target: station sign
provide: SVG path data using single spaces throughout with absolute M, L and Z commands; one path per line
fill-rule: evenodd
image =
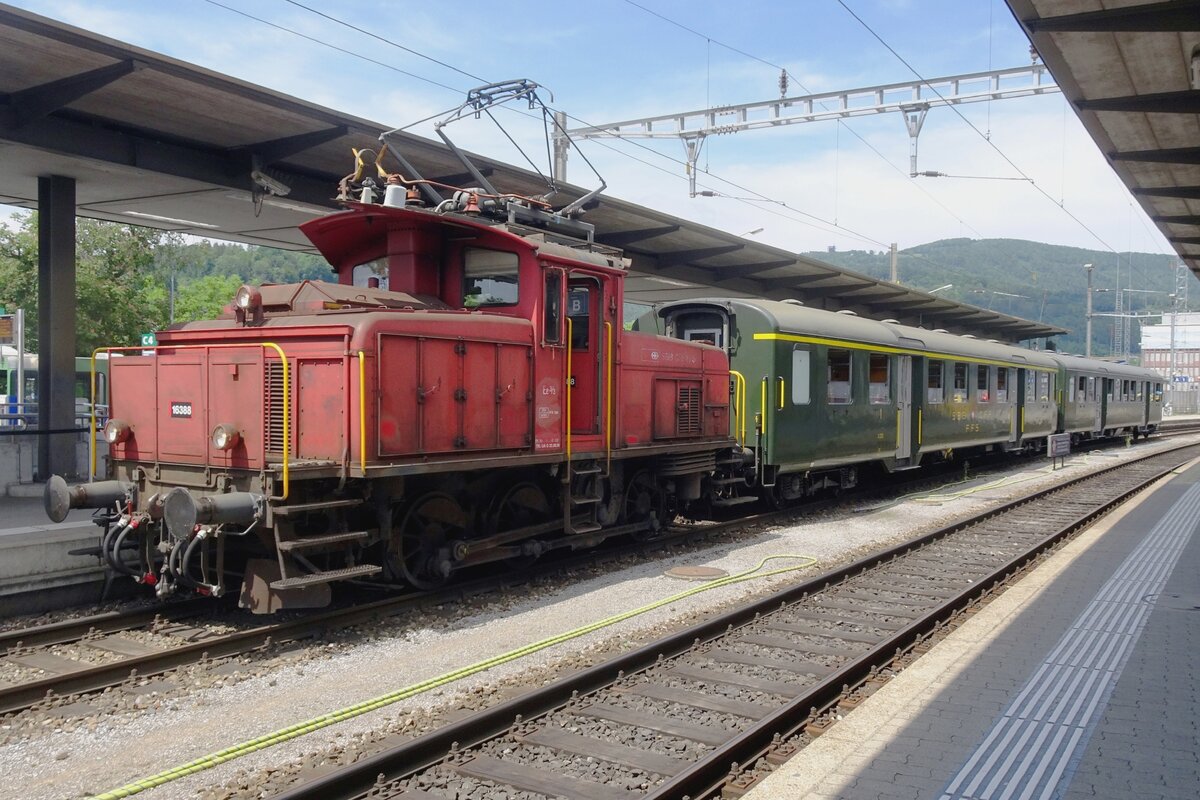
M 1047 437 L 1047 455 L 1052 458 L 1064 458 L 1070 454 L 1071 436 L 1068 432 L 1067 433 L 1052 434 Z
M 1187 383 L 1191 381 L 1190 376 L 1186 375 L 1175 375 L 1172 380 L 1177 383 Z
M 140 334 L 140 343 L 142 347 L 153 347 L 157 346 L 156 334 L 153 332 L 149 332 Z
M 15 324 L 15 315 L 9 314 L 0 314 L 0 344 L 15 344 L 16 327 Z

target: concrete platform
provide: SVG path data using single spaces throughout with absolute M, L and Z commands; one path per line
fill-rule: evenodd
M 1200 534 L 1200 467 L 1195 464 L 1077 538 L 966 623 L 745 796 L 753 800 L 920 798 L 1190 798 L 1200 797 Z
M 63 523 L 51 523 L 45 513 L 39 490 L 36 497 L 0 496 L 0 617 L 39 612 L 99 600 L 103 586 L 104 572 L 97 557 L 69 555 L 69 550 L 95 546 L 101 529 L 91 523 L 91 511 L 82 509 L 72 510 Z

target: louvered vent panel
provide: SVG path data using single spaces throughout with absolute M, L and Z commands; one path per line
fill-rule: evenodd
M 284 381 L 283 364 L 279 361 L 267 361 L 265 365 L 264 408 L 264 418 L 266 422 L 265 440 L 267 453 L 282 454 L 284 441 Z
M 690 387 L 680 386 L 677 416 L 677 434 L 682 435 L 698 435 L 702 432 L 701 425 L 701 389 L 697 387 Z

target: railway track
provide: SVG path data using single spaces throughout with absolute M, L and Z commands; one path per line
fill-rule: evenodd
M 588 551 L 540 564 L 519 574 L 491 576 L 428 592 L 412 592 L 343 608 L 293 615 L 283 620 L 247 623 L 244 616 L 235 621 L 221 616 L 233 607 L 205 598 L 124 612 L 113 612 L 31 628 L 0 632 L 0 715 L 19 712 L 40 703 L 55 702 L 159 675 L 181 667 L 242 655 L 287 642 L 318 638 L 325 632 L 371 622 L 430 606 L 496 591 L 559 571 L 593 563 L 598 559 L 616 559 L 651 548 L 673 547 L 698 537 L 709 538 L 743 526 L 776 522 L 822 511 L 844 499 L 816 500 L 796 509 L 760 513 L 709 526 L 677 527 L 651 542 L 628 543 L 598 551 Z M 858 503 L 870 497 L 891 495 L 943 478 L 937 471 L 903 475 L 882 489 L 855 492 Z
M 601 800 L 722 796 L 736 797 L 754 777 L 729 765 L 778 762 L 808 737 L 824 729 L 835 709 L 852 706 L 965 608 L 1032 563 L 1038 555 L 1200 452 L 1193 444 L 1126 463 L 1035 494 L 864 559 L 730 612 L 290 790 L 284 799 L 390 797 L 406 800 L 465 800 L 503 796 L 513 800 L 565 797 Z

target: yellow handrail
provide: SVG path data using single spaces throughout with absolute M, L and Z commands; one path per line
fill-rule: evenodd
M 128 351 L 138 351 L 166 349 L 178 350 L 189 349 L 219 349 L 260 346 L 274 349 L 279 356 L 283 367 L 283 457 L 282 473 L 283 487 L 280 497 L 270 499 L 286 500 L 289 494 L 290 484 L 289 462 L 290 456 L 290 376 L 288 359 L 281 346 L 273 342 L 239 342 L 222 344 L 177 344 L 155 345 L 151 347 L 137 346 L 109 347 L 96 348 L 92 353 L 90 359 L 90 378 L 92 397 L 91 426 L 94 433 L 95 425 L 95 404 L 96 362 L 97 354 Z M 94 477 L 96 470 L 96 447 L 91 447 L 91 473 Z
M 735 436 L 740 432 L 740 445 L 744 447 L 746 436 L 746 379 L 740 372 L 730 369 L 729 373 L 735 378 L 734 399 L 734 416 L 735 420 L 734 429 Z
M 778 377 L 779 385 L 779 402 L 778 409 L 783 410 L 785 406 L 786 383 L 784 377 L 780 376 Z
M 366 406 L 365 399 L 365 371 L 364 352 L 360 350 L 357 354 L 359 365 L 359 405 L 360 423 L 359 427 L 360 439 L 360 466 L 365 478 L 366 468 L 366 419 L 365 410 Z
M 566 402 L 566 430 L 565 451 L 567 463 L 568 477 L 570 477 L 571 447 L 571 410 L 572 388 L 572 378 L 571 374 L 572 366 L 573 326 L 571 318 L 567 316 L 566 378 L 565 382 Z
M 612 411 L 613 357 L 613 327 L 610 321 L 605 321 L 607 356 L 606 370 L 607 374 L 606 385 L 605 411 L 606 425 L 606 436 L 605 440 L 606 450 L 606 472 L 611 475 L 611 444 L 613 420 Z
M 768 379 L 764 376 L 761 382 L 760 399 L 761 427 L 761 435 L 765 438 L 767 431 L 766 413 L 767 407 Z

